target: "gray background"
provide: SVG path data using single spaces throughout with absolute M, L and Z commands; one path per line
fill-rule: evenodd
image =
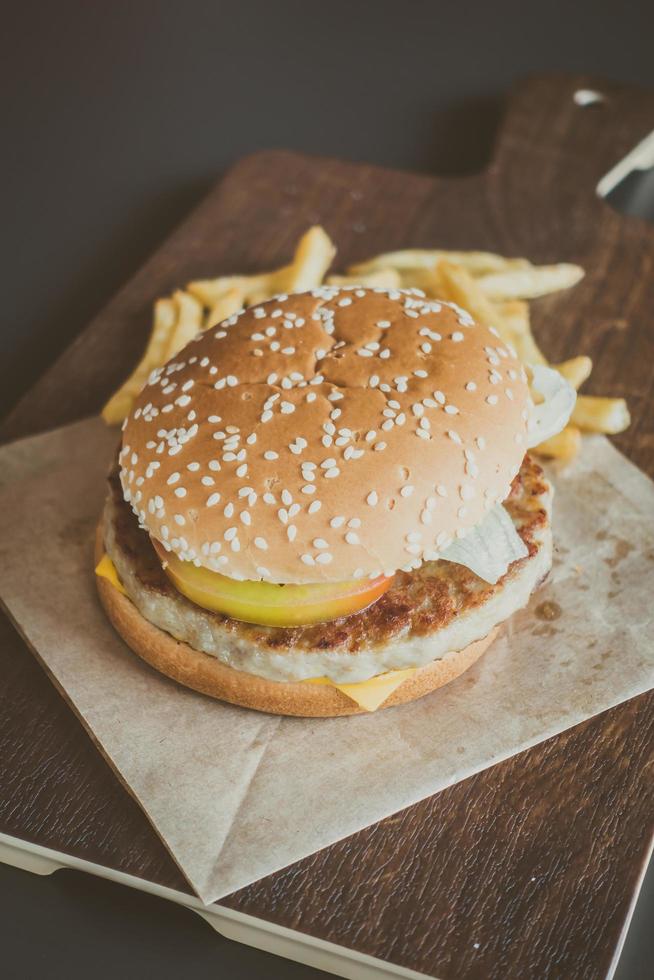
M 595 0 L 535 2 L 410 2 L 290 2 L 122 0 L 31 0 L 0 7 L 0 155 L 3 239 L 0 338 L 0 411 L 9 406 L 139 265 L 233 160 L 260 147 L 286 147 L 428 172 L 454 174 L 478 171 L 487 159 L 506 90 L 514 78 L 534 72 L 583 71 L 654 87 L 654 6 L 649 1 L 612 3 Z M 314 977 L 319 973 L 222 940 L 194 915 L 162 901 L 68 871 L 44 880 L 0 865 L 0 933 L 3 977 L 144 977 Z M 649 923 L 654 905 L 654 882 L 650 873 L 616 977 L 622 980 L 650 976 L 654 953 Z

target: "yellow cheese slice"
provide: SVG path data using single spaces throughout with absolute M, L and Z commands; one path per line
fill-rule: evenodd
M 110 557 L 105 553 L 95 569 L 95 574 L 105 578 L 119 591 L 123 594 L 128 595 L 118 577 L 116 569 Z
M 325 677 L 308 679 L 303 683 L 322 684 L 328 684 L 335 687 L 365 710 L 372 712 L 382 705 L 387 699 L 403 682 L 414 674 L 417 668 L 409 668 L 401 670 L 390 671 L 376 676 L 366 681 L 349 684 L 338 684 Z M 96 574 L 107 579 L 121 594 L 128 595 L 119 578 L 115 566 L 110 557 L 105 553 L 95 569 Z
M 385 702 L 390 695 L 407 679 L 413 675 L 417 668 L 408 668 L 400 670 L 390 671 L 376 676 L 366 681 L 349 684 L 338 684 L 325 677 L 308 679 L 305 683 L 324 684 L 329 684 L 335 687 L 365 710 L 372 712 Z

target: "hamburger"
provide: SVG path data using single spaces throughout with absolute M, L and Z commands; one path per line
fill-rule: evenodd
M 97 584 L 107 616 L 130 647 L 153 667 L 186 686 L 231 703 L 271 713 L 317 717 L 354 714 L 415 700 L 457 677 L 482 655 L 506 620 L 525 604 L 551 568 L 551 486 L 528 449 L 567 424 L 575 394 L 550 368 L 534 368 L 531 380 L 541 402 L 533 405 L 527 372 L 509 345 L 455 304 L 427 299 L 419 290 L 324 286 L 305 293 L 283 295 L 240 312 L 194 338 L 174 359 L 152 373 L 126 420 L 96 541 Z

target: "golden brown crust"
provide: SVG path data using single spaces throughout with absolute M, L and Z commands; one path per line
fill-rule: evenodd
M 476 324 L 459 308 L 401 291 L 324 288 L 262 303 L 199 335 L 171 362 L 151 375 L 126 422 L 120 461 L 123 493 L 144 526 L 183 560 L 194 561 L 230 577 L 286 583 L 341 581 L 412 568 L 438 557 L 458 530 L 476 526 L 494 502 L 503 500 L 524 455 L 529 393 L 523 368 L 491 328 Z
M 228 667 L 214 658 L 178 641 L 146 620 L 129 599 L 120 592 L 105 578 L 96 575 L 98 593 L 106 613 L 116 630 L 135 653 L 157 670 L 183 685 L 207 695 L 236 705 L 274 714 L 310 717 L 331 717 L 367 713 L 337 688 L 328 685 L 314 685 L 303 682 L 275 682 Z M 489 635 L 446 659 L 436 661 L 418 670 L 392 693 L 381 707 L 385 708 L 413 701 L 450 682 L 470 667 L 485 651 L 497 634 L 496 628 Z M 103 555 L 103 532 L 100 524 L 96 536 L 95 557 L 98 562 Z

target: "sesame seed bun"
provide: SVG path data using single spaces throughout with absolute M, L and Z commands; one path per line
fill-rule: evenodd
M 119 592 L 106 578 L 95 576 L 99 597 L 110 621 L 132 650 L 151 666 L 181 684 L 206 695 L 240 706 L 275 714 L 309 717 L 331 717 L 368 713 L 336 687 L 298 682 L 278 682 L 235 669 L 173 637 L 147 620 L 128 597 Z M 488 636 L 419 669 L 394 690 L 381 707 L 385 708 L 413 701 L 450 682 L 479 659 L 498 634 L 495 627 Z M 99 525 L 96 537 L 95 557 L 98 562 L 104 553 L 102 525 Z
M 122 490 L 144 529 L 180 557 L 234 578 L 289 583 L 340 581 L 409 569 L 438 556 L 456 535 L 479 523 L 488 509 L 506 497 L 524 456 L 529 395 L 524 369 L 494 330 L 477 324 L 456 305 L 426 299 L 417 291 L 322 287 L 311 292 L 280 297 L 244 311 L 200 335 L 163 368 L 153 372 L 125 424 L 120 458 Z

